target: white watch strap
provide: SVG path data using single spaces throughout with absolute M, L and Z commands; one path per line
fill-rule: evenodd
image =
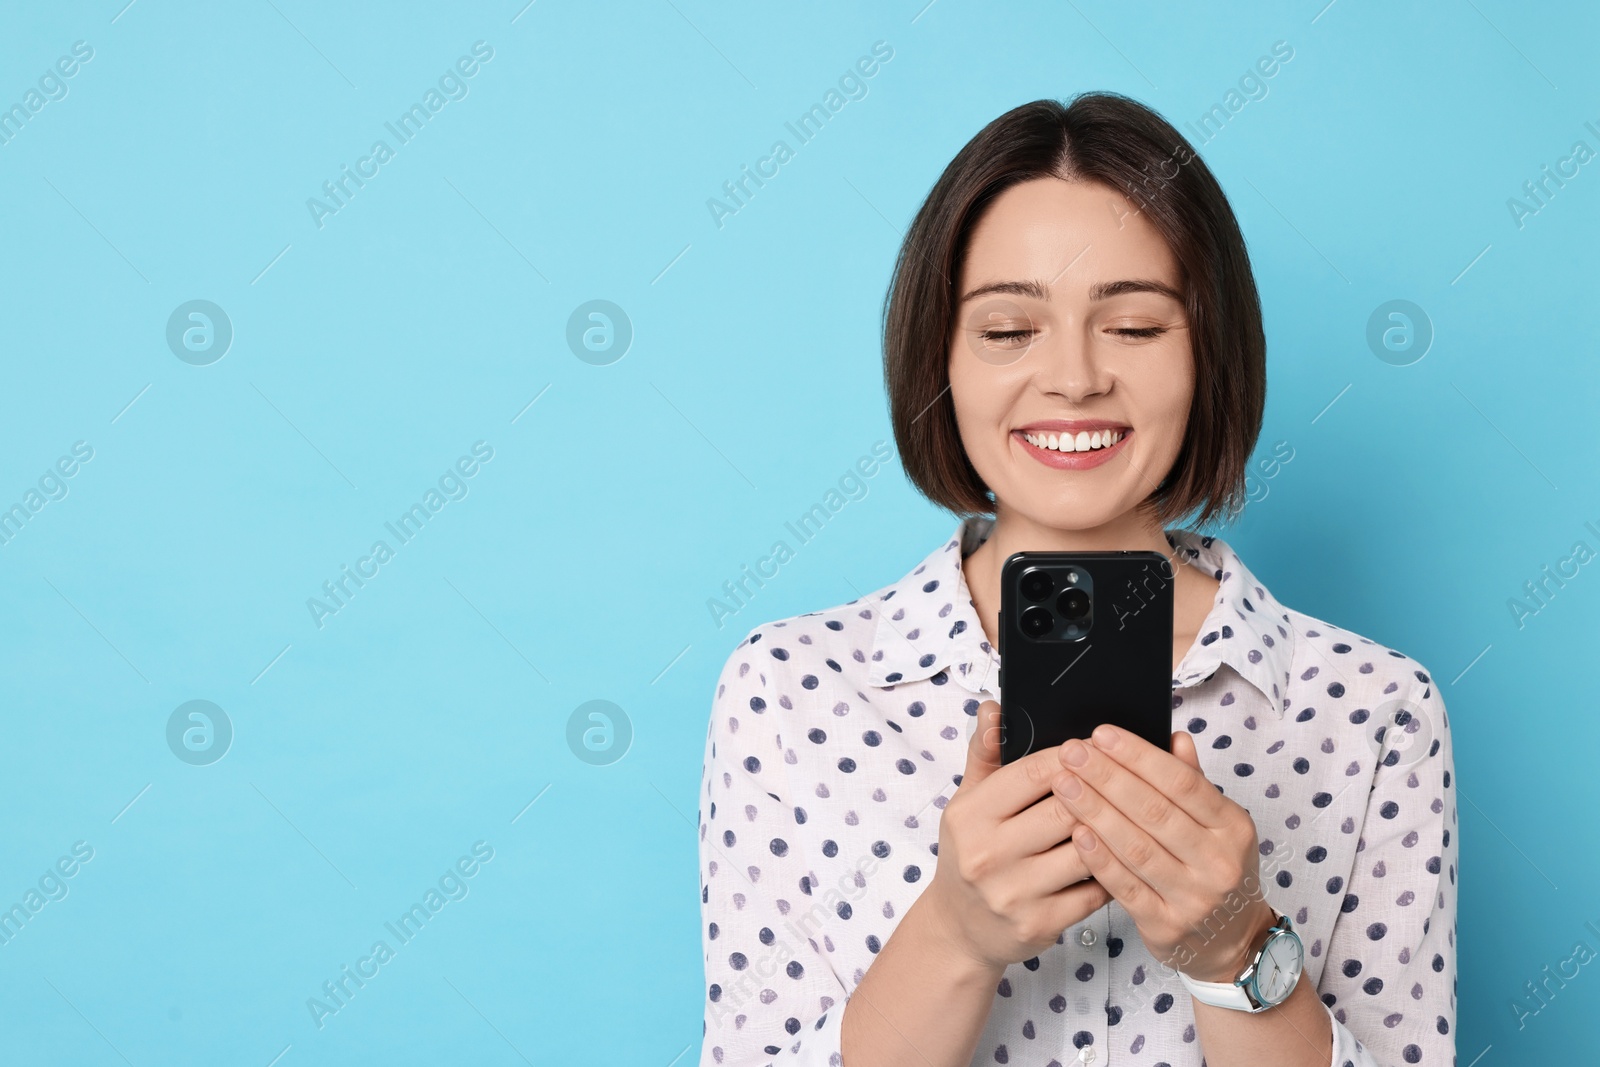
M 1179 976 L 1191 996 L 1203 1003 L 1213 1006 L 1251 1012 L 1256 1010 L 1243 988 L 1233 983 L 1209 982 L 1196 980 L 1179 971 Z

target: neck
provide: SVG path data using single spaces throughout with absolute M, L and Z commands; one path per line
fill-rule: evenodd
M 984 553 L 981 566 L 992 571 L 997 584 L 1000 565 L 1012 554 L 1019 551 L 1095 551 L 1146 550 L 1159 552 L 1172 558 L 1174 553 L 1167 541 L 1161 524 L 1135 510 L 1131 510 L 1101 525 L 1085 529 L 1064 529 L 1041 524 L 998 503 L 994 527 L 985 542 L 973 556 Z

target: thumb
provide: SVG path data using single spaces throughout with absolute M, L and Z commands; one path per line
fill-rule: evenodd
M 1202 770 L 1192 736 L 1186 729 L 1172 732 L 1171 752 L 1176 757 L 1197 770 Z
M 991 699 L 980 704 L 971 737 L 962 781 L 963 785 L 982 781 L 1001 766 L 1001 709 L 999 704 Z

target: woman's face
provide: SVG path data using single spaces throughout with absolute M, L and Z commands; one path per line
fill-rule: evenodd
M 1194 370 L 1179 265 L 1160 234 L 1131 201 L 1104 184 L 1044 178 L 1013 185 L 992 203 L 972 233 L 958 288 L 955 332 L 950 345 L 949 376 L 956 419 L 967 456 L 1004 509 L 1058 529 L 1089 529 L 1120 519 L 1158 488 L 1181 448 L 1194 386 Z

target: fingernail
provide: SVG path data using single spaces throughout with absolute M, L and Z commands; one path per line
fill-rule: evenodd
M 1057 790 L 1060 795 L 1069 799 L 1075 798 L 1082 793 L 1082 781 L 1075 775 L 1068 774 L 1059 780 Z
M 1063 759 L 1068 765 L 1080 766 L 1086 762 L 1088 757 L 1087 747 L 1080 740 L 1072 739 L 1063 744 Z
M 1107 724 L 1101 724 L 1092 733 L 1092 737 L 1097 746 L 1106 749 L 1114 748 L 1118 741 L 1118 729 Z
M 1077 843 L 1081 850 L 1086 851 L 1094 850 L 1096 843 L 1093 833 L 1086 827 L 1081 827 L 1074 833 L 1073 838 Z

